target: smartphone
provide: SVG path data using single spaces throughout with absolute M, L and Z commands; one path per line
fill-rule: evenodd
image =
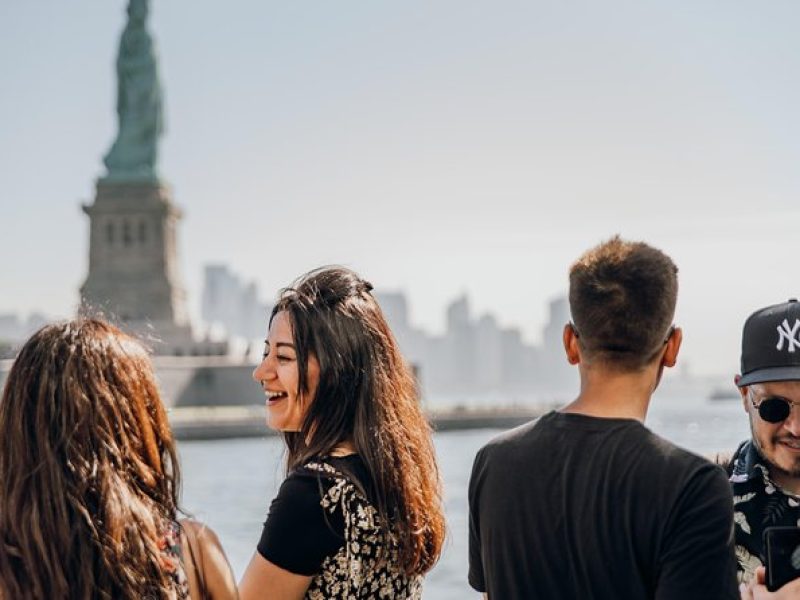
M 790 581 L 800 577 L 800 527 L 767 527 L 763 533 L 763 540 L 766 562 L 766 583 L 768 591 L 775 591 Z

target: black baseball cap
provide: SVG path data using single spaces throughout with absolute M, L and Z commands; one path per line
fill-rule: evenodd
M 786 302 L 760 309 L 748 317 L 743 328 L 741 362 L 741 376 L 738 382 L 739 387 L 757 383 L 776 381 L 800 380 L 800 302 L 793 297 Z

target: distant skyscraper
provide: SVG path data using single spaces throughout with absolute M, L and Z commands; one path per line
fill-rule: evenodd
M 382 310 L 406 361 L 413 366 L 416 372 L 420 386 L 426 391 L 437 388 L 443 380 L 443 374 L 439 357 L 436 352 L 441 344 L 441 339 L 436 339 L 411 324 L 409 316 L 408 303 L 405 293 L 397 292 L 376 291 L 374 295 Z
M 206 265 L 204 269 L 204 280 L 201 301 L 201 317 L 208 323 L 229 323 L 232 315 L 236 312 L 237 297 L 240 292 L 240 286 L 238 280 L 229 270 L 226 265 Z
M 256 283 L 245 284 L 224 265 L 206 265 L 204 272 L 201 315 L 206 323 L 223 327 L 228 334 L 248 340 L 263 338 L 268 322 L 270 307 L 259 300 Z
M 448 305 L 446 314 L 447 318 L 447 330 L 450 332 L 464 331 L 470 327 L 470 310 L 468 297 L 464 294 Z
M 503 335 L 494 317 L 488 314 L 481 317 L 477 324 L 474 337 L 476 346 L 473 350 L 473 358 L 475 365 L 473 379 L 478 390 L 495 391 L 505 387 L 504 370 Z
M 563 344 L 563 327 L 572 319 L 567 298 L 562 296 L 549 301 L 549 308 L 548 321 L 543 330 L 543 346 L 541 352 L 542 370 L 547 376 L 547 387 L 550 391 L 557 392 L 572 391 L 577 389 L 578 379 L 577 369 L 567 362 Z
M 387 321 L 396 335 L 398 331 L 406 331 L 409 327 L 408 312 L 408 308 L 406 296 L 401 292 L 379 292 L 375 291 L 375 298 L 382 310 Z
M 414 348 L 414 334 L 408 320 L 408 308 L 406 296 L 401 292 L 378 292 L 376 291 L 374 295 L 406 359 L 411 362 L 418 360 L 419 356 L 414 356 L 416 348 Z
M 502 379 L 504 386 L 511 390 L 529 389 L 536 384 L 542 375 L 538 373 L 536 358 L 536 350 L 528 347 L 523 343 L 520 331 L 515 328 L 503 329 L 501 336 L 502 352 Z
M 446 361 L 442 366 L 446 369 L 445 373 L 448 377 L 452 389 L 464 392 L 470 392 L 475 390 L 476 361 L 475 362 L 476 342 L 475 328 L 471 320 L 469 301 L 466 295 L 462 295 L 450 304 L 447 308 L 447 328 L 445 337 Z

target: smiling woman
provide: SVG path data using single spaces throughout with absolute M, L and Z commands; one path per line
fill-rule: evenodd
M 266 340 L 262 363 L 254 371 L 254 378 L 262 384 L 267 400 L 268 418 L 267 422 L 270 427 L 279 431 L 300 431 L 304 414 L 304 407 L 308 405 L 306 399 L 314 397 L 319 377 L 319 363 L 313 355 L 308 357 L 306 369 L 308 382 L 307 391 L 300 391 L 296 348 L 293 342 L 292 327 L 286 311 L 279 311 L 272 319 L 269 334 Z
M 265 391 L 269 426 L 282 432 L 288 449 L 287 476 L 271 505 L 258 547 L 243 577 L 239 590 L 243 600 L 364 597 L 420 599 L 423 575 L 432 568 L 440 554 L 445 531 L 439 476 L 432 444 L 430 428 L 420 408 L 416 385 L 379 307 L 371 293 L 372 286 L 347 268 L 324 268 L 310 273 L 282 292 L 272 314 L 262 362 L 252 374 Z

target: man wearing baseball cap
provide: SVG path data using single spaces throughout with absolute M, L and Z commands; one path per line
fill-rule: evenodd
M 740 581 L 749 582 L 763 561 L 762 535 L 765 528 L 772 526 L 796 526 L 800 518 L 800 303 L 794 298 L 786 302 L 761 309 L 752 314 L 744 324 L 742 340 L 741 373 L 735 377 L 751 427 L 751 438 L 741 444 L 728 464 L 728 468 L 734 496 L 736 550 Z

